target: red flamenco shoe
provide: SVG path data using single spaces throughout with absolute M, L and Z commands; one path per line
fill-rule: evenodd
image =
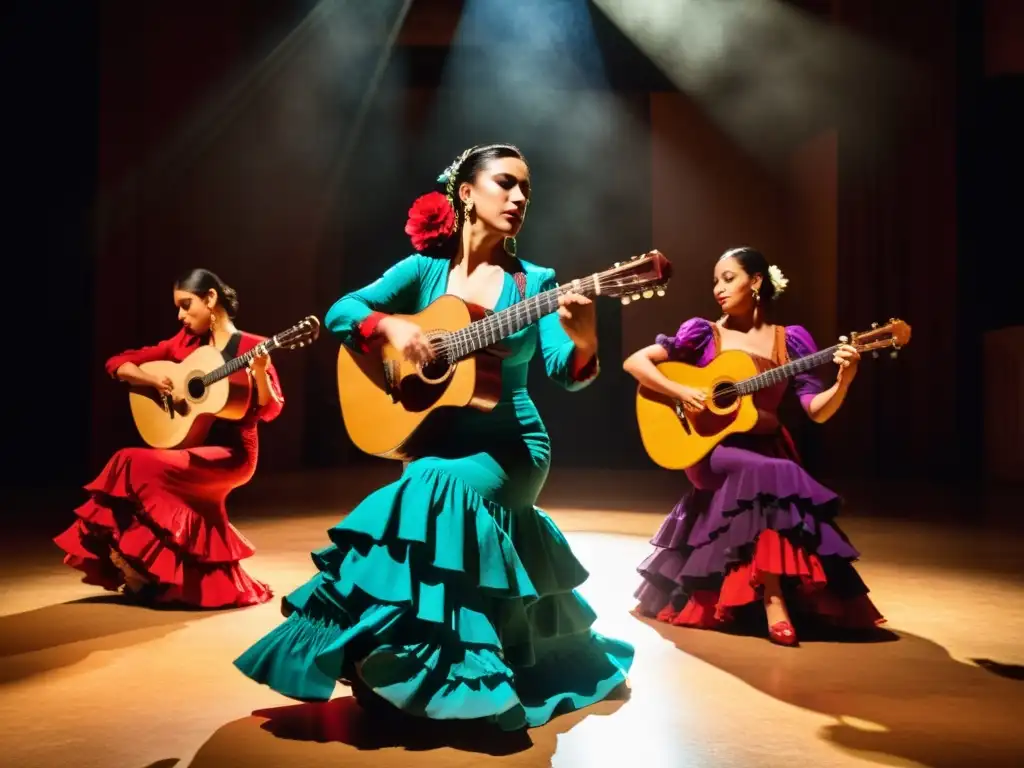
M 794 629 L 791 623 L 787 621 L 779 621 L 772 625 L 769 630 L 769 639 L 772 643 L 784 646 L 795 647 L 798 645 L 798 639 Z

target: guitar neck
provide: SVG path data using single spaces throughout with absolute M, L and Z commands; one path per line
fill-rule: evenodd
M 205 386 L 209 386 L 214 383 L 233 374 L 248 365 L 251 360 L 263 351 L 269 352 L 276 347 L 276 336 L 258 344 L 248 351 L 230 360 L 223 365 L 206 374 L 202 379 Z
M 598 275 L 593 275 L 562 285 L 519 302 L 503 310 L 490 315 L 450 334 L 448 340 L 452 359 L 459 359 L 492 345 L 512 335 L 535 322 L 539 319 L 558 310 L 560 296 L 571 290 L 588 297 L 595 296 L 598 292 Z
M 748 395 L 783 382 L 794 376 L 825 364 L 832 360 L 838 346 L 833 346 L 769 370 L 750 378 L 737 383 L 736 388 L 740 395 Z

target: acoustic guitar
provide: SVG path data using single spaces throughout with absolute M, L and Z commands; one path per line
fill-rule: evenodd
M 680 402 L 642 386 L 637 387 L 636 412 L 642 442 L 650 458 L 661 467 L 668 469 L 685 469 L 699 462 L 728 435 L 748 431 L 756 425 L 758 416 L 753 400 L 754 393 L 782 382 L 798 374 L 831 362 L 839 344 L 760 373 L 750 355 L 743 351 L 731 350 L 720 353 L 704 368 L 673 361 L 657 364 L 658 370 L 673 382 L 706 392 L 706 409 L 697 413 L 688 413 Z M 872 350 L 876 358 L 880 349 L 892 348 L 892 357 L 911 340 L 911 327 L 901 320 L 892 319 L 885 326 L 874 324 L 872 330 L 840 338 L 841 343 L 853 345 L 861 354 Z
M 309 316 L 287 330 L 261 342 L 245 353 L 226 361 L 221 351 L 211 345 L 202 345 L 178 363 L 167 361 L 151 361 L 139 366 L 142 371 L 160 378 L 167 377 L 173 382 L 173 394 L 165 395 L 151 387 L 131 387 L 129 401 L 133 419 L 140 436 L 150 447 L 175 449 L 192 447 L 202 444 L 216 418 L 234 421 L 241 420 L 249 410 L 253 389 L 253 382 L 246 367 L 255 356 L 279 349 L 297 349 L 311 344 L 319 335 L 320 323 L 316 317 Z
M 605 271 L 569 282 L 524 300 L 495 313 L 451 295 L 443 295 L 415 315 L 397 315 L 421 326 L 436 356 L 425 364 L 410 363 L 396 347 L 379 339 L 363 354 L 342 346 L 337 360 L 337 380 L 343 422 L 351 439 L 360 450 L 377 457 L 406 460 L 422 454 L 444 426 L 443 412 L 467 406 L 484 412 L 492 410 L 501 396 L 501 358 L 487 349 L 558 309 L 559 296 L 570 291 L 589 297 L 603 296 L 618 297 L 625 305 L 643 297 L 664 296 L 672 265 L 665 256 L 656 250 L 620 263 Z

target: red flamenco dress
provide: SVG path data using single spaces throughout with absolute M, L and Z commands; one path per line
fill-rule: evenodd
M 216 420 L 203 446 L 174 450 L 133 447 L 118 450 L 93 482 L 84 487 L 91 497 L 76 511 L 77 521 L 53 540 L 66 552 L 64 563 L 85 573 L 82 581 L 114 591 L 126 584 L 124 569 L 130 568 L 147 583 L 137 595 L 155 603 L 183 604 L 201 608 L 241 607 L 266 602 L 273 596 L 269 587 L 245 573 L 239 562 L 255 553 L 253 547 L 229 521 L 225 501 L 230 491 L 247 483 L 255 472 L 258 454 L 257 423 L 272 421 L 284 407 L 278 377 L 272 365 L 266 366 L 274 397 L 265 406 L 257 406 L 254 385 L 252 409 L 240 422 Z M 127 361 L 137 365 L 156 360 L 182 361 L 201 344 L 208 343 L 208 335 L 197 337 L 184 330 L 154 346 L 124 352 L 107 360 L 106 369 L 111 376 Z M 264 338 L 240 332 L 233 335 L 223 352 L 226 360 L 249 351 Z
M 884 621 L 852 563 L 860 556 L 835 520 L 840 506 L 839 496 L 813 479 L 802 467 L 788 432 L 780 426 L 728 437 L 686 473 L 694 487 L 674 508 L 652 540 L 654 552 L 637 568 L 643 580 L 636 594 L 639 612 L 676 625 L 713 629 L 750 619 L 763 624 L 762 586 L 765 574 L 778 575 L 792 619 L 799 626 L 861 630 L 873 629 Z M 715 358 L 720 347 L 717 325 L 697 317 L 683 324 L 674 337 L 659 336 L 657 340 L 669 353 L 670 359 L 704 367 Z M 810 334 L 800 326 L 778 327 L 771 360 L 750 355 L 761 372 L 817 351 Z M 767 426 L 777 422 L 776 412 L 790 383 L 783 381 L 754 395 L 754 402 Z M 795 377 L 795 392 L 805 409 L 824 386 L 812 372 L 804 372 Z

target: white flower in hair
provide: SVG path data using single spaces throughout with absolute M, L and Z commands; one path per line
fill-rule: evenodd
M 775 294 L 779 295 L 783 293 L 788 285 L 789 281 L 784 275 L 779 267 L 775 265 L 770 265 L 768 269 L 769 279 L 775 290 Z

